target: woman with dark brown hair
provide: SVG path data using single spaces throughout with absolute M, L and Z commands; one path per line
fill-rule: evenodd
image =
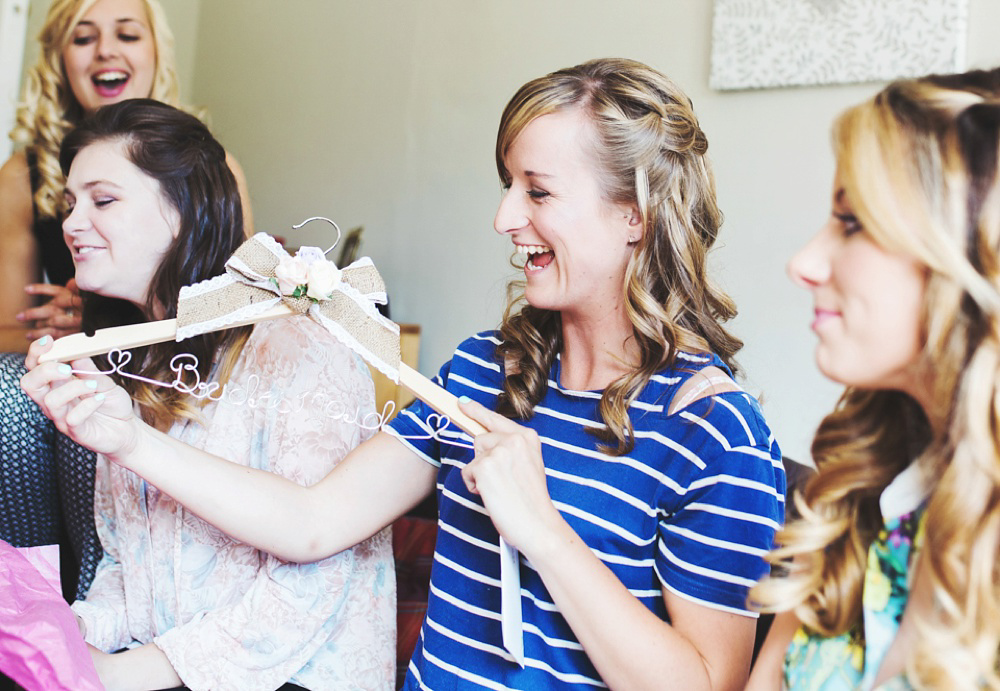
M 87 115 L 103 105 L 146 96 L 178 107 L 179 89 L 174 57 L 174 40 L 159 0 L 52 0 L 39 36 L 39 58 L 27 71 L 16 126 L 10 134 L 17 150 L 0 168 L 0 429 L 0 479 L 0 538 L 20 547 L 60 543 L 64 595 L 70 601 L 85 594 L 102 553 L 93 526 L 94 454 L 59 434 L 18 387 L 28 343 L 46 334 L 56 338 L 80 330 L 81 313 L 80 297 L 75 285 L 73 262 L 62 235 L 64 177 L 57 160 L 63 137 Z M 241 170 L 231 156 L 228 161 L 242 190 L 244 221 L 250 231 L 250 209 Z
M 173 499 L 99 453 L 95 499 L 98 531 L 105 552 L 87 597 L 72 604 L 106 687 L 160 689 L 182 684 L 193 689 L 353 688 L 391 689 L 394 681 L 395 596 L 389 531 L 380 531 L 358 545 L 310 563 L 289 563 L 229 538 Z M 60 156 L 68 211 L 62 226 L 84 297 L 84 326 L 89 329 L 176 317 L 179 289 L 223 274 L 226 262 L 246 240 L 239 191 L 221 146 L 198 119 L 157 101 L 142 99 L 104 106 L 65 137 Z M 361 360 L 305 316 L 195 336 L 181 343 L 169 342 L 139 350 L 115 378 L 129 390 L 141 421 L 184 446 L 219 455 L 236 468 L 254 468 L 301 485 L 318 481 L 371 433 L 311 406 L 290 414 L 278 407 L 218 396 L 198 399 L 148 381 L 173 381 L 172 360 L 181 353 L 195 356 L 199 379 L 292 400 L 316 387 L 356 403 L 362 413 L 374 412 L 374 385 Z

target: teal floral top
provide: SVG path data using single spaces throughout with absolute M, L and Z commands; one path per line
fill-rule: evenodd
M 783 688 L 792 691 L 838 691 L 842 689 L 871 689 L 875 677 L 899 627 L 908 596 L 915 557 L 922 543 L 927 491 L 927 483 L 917 464 L 912 464 L 887 487 L 880 499 L 884 526 L 870 546 L 863 590 L 862 621 L 840 636 L 827 638 L 802 626 L 795 634 L 785 655 L 783 671 Z M 897 691 L 912 688 L 904 677 L 900 676 L 879 684 L 878 691 Z

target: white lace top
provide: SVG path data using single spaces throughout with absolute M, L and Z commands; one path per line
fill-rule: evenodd
M 395 577 L 388 529 L 351 549 L 312 564 L 290 564 L 228 537 L 134 474 L 99 457 L 95 505 L 98 529 L 106 553 L 85 602 L 76 602 L 72 609 L 86 621 L 88 642 L 105 651 L 152 642 L 162 649 L 185 684 L 192 689 L 273 689 L 288 681 L 313 689 L 392 689 L 394 680 L 395 644 Z M 294 412 L 287 412 L 301 396 L 315 392 L 340 402 L 337 412 L 358 408 L 364 413 L 374 410 L 373 384 L 363 361 L 305 316 L 260 323 L 255 328 L 230 378 L 231 390 L 253 391 L 259 405 L 238 405 L 227 399 L 205 406 L 202 423 L 176 423 L 168 434 L 193 446 L 243 465 L 277 473 L 306 486 L 320 480 L 353 448 L 372 434 L 324 412 L 324 405 L 306 405 Z

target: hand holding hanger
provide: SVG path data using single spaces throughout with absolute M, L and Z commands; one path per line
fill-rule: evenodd
M 338 273 L 340 280 L 328 299 L 307 299 L 309 290 L 282 291 L 278 267 L 292 259 L 268 234 L 259 233 L 245 243 L 227 263 L 227 274 L 182 289 L 178 309 L 179 318 L 100 330 L 92 336 L 77 334 L 63 338 L 38 353 L 38 362 L 75 361 L 88 356 L 170 340 L 305 312 L 375 367 L 405 387 L 472 437 L 486 433 L 488 429 L 460 409 L 457 398 L 400 360 L 398 326 L 377 312 L 372 303 L 384 294 L 384 284 L 370 260 L 365 257 Z M 524 664 L 520 581 L 518 552 L 500 536 L 503 641 L 506 648 L 518 663 Z M 94 396 L 65 411 L 64 424 L 69 428 L 73 420 L 94 414 L 102 403 Z M 352 271 L 366 274 L 353 286 L 347 279 Z M 75 388 L 64 392 L 68 400 L 81 393 Z M 105 425 L 124 422 L 113 413 Z M 127 430 L 117 428 L 125 435 L 114 442 L 127 443 Z M 40 390 L 47 381 L 27 382 Z M 97 422 L 87 432 L 100 433 Z
M 112 456 L 124 449 L 134 447 L 139 436 L 136 431 L 137 419 L 134 414 L 132 401 L 125 390 L 115 384 L 111 378 L 98 372 L 93 362 L 88 359 L 74 361 L 73 365 L 51 361 L 39 365 L 39 358 L 48 353 L 53 346 L 52 338 L 47 336 L 31 344 L 26 361 L 28 371 L 21 379 L 22 388 L 41 408 L 61 432 L 78 443 L 100 453 Z

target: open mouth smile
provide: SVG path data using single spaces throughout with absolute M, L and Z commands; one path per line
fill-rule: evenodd
M 515 244 L 516 250 L 519 255 L 526 255 L 527 259 L 525 266 L 525 271 L 532 272 L 541 270 L 548 266 L 554 258 L 554 252 L 549 246 L 537 245 Z
M 112 69 L 98 72 L 90 78 L 98 94 L 105 98 L 114 98 L 121 94 L 130 79 L 130 75 L 122 70 Z

